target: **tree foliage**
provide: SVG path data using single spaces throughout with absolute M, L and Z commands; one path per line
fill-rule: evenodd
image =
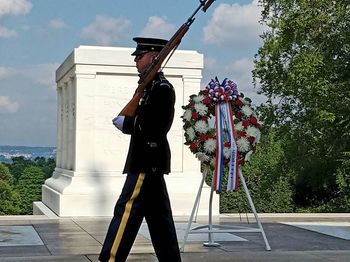
M 14 183 L 13 182 L 13 177 L 8 167 L 1 163 L 0 164 L 0 181 L 4 181 L 10 184 Z
M 40 168 L 43 172 L 45 176 L 45 178 L 47 178 L 51 177 L 56 165 L 55 160 L 52 158 L 36 157 L 34 160 L 28 159 L 22 156 L 18 156 L 20 157 L 13 157 L 12 159 L 12 163 L 6 164 L 6 165 L 9 169 L 11 174 L 13 175 L 16 182 L 18 181 L 21 175 L 27 167 L 32 166 L 36 166 Z
M 301 207 L 322 205 L 338 197 L 341 186 L 339 174 L 342 163 L 341 159 L 344 153 L 350 151 L 350 20 L 350 8 L 349 1 L 339 0 L 330 1 L 326 0 L 315 1 L 299 0 L 261 0 L 263 7 L 262 20 L 269 28 L 262 36 L 264 43 L 257 54 L 253 73 L 255 84 L 260 86 L 261 92 L 269 98 L 268 103 L 260 107 L 267 128 L 273 127 L 285 139 L 284 148 L 289 173 L 295 173 L 293 181 L 295 189 L 294 198 L 297 205 Z
M 27 159 L 23 157 L 12 157 L 12 163 L 0 163 L 0 215 L 32 214 L 33 201 L 41 201 L 41 189 L 45 179 L 51 176 L 55 166 L 55 160 L 50 158 L 46 159 L 42 157 L 38 157 L 33 160 Z
M 35 166 L 29 166 L 24 170 L 19 179 L 17 187 L 19 193 L 21 197 L 21 210 L 22 214 L 32 214 L 33 206 L 33 202 L 42 200 L 41 199 L 42 186 L 45 180 L 45 176 L 43 171 L 39 167 Z
M 27 166 L 34 164 L 32 162 L 32 160 L 28 159 L 27 159 L 23 156 L 17 156 L 19 157 L 14 157 L 10 160 L 12 160 L 12 163 L 6 165 L 8 166 L 11 173 L 14 177 L 17 182 L 19 178 Z
M 284 140 L 279 139 L 274 132 L 270 132 L 262 135 L 262 141 L 259 145 L 256 152 L 248 163 L 242 167 L 243 176 L 244 176 L 255 206 L 258 212 L 292 212 L 294 209 L 294 205 L 292 197 L 293 193 L 290 182 L 292 175 L 287 173 L 288 171 L 285 166 L 285 157 L 282 145 Z M 240 185 L 239 192 L 223 193 L 221 196 L 221 212 L 229 213 L 236 212 L 244 213 L 245 212 L 252 212 L 248 204 L 244 189 Z
M 45 178 L 47 178 L 51 177 L 56 166 L 56 163 L 54 159 L 53 158 L 49 158 L 47 159 L 43 157 L 38 157 L 34 159 L 34 164 L 38 167 L 44 172 Z
M 16 190 L 6 181 L 2 180 L 0 180 L 0 215 L 16 215 L 20 213 L 20 197 Z

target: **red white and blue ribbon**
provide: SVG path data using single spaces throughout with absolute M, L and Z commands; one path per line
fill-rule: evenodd
M 224 120 L 226 124 L 227 130 L 227 136 L 230 143 L 230 153 L 229 170 L 228 175 L 227 190 L 228 192 L 233 191 L 237 191 L 238 187 L 238 150 L 235 137 L 234 124 L 234 122 L 232 116 L 232 108 L 230 103 L 226 103 L 221 105 L 223 107 L 222 112 Z
M 238 187 L 238 151 L 236 143 L 232 110 L 231 104 L 229 101 L 233 100 L 238 94 L 236 86 L 233 81 L 225 79 L 221 85 L 217 79 L 211 81 L 207 87 L 209 93 L 209 97 L 216 103 L 215 107 L 216 125 L 216 156 L 215 169 L 213 179 L 213 189 L 217 192 L 222 192 L 222 185 L 224 170 L 224 139 L 225 137 L 230 144 L 230 154 L 228 178 L 227 191 L 236 191 Z
M 224 163 L 224 157 L 223 130 L 223 124 L 221 110 L 219 102 L 215 107 L 216 131 L 216 154 L 215 169 L 213 179 L 213 188 L 214 188 L 216 192 L 221 192 L 222 186 Z

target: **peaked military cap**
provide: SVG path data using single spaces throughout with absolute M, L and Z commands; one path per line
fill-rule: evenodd
M 131 55 L 135 56 L 143 54 L 147 52 L 153 52 L 153 51 L 157 52 L 161 51 L 163 47 L 167 44 L 168 41 L 163 39 L 151 38 L 136 37 L 132 39 L 137 43 L 137 45 L 136 49 Z

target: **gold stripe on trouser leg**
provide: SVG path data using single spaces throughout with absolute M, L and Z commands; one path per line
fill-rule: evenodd
M 145 175 L 145 173 L 140 173 L 133 192 L 131 197 L 126 204 L 126 206 L 123 214 L 122 219 L 117 232 L 115 240 L 114 239 L 113 245 L 111 251 L 109 262 L 114 262 L 115 260 L 115 256 L 120 244 L 123 235 L 125 230 L 126 225 L 130 215 L 130 211 L 132 207 L 134 200 L 138 195 L 140 191 Z

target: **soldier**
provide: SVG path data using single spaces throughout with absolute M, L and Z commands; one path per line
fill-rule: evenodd
M 173 87 L 164 76 L 162 72 L 159 72 L 143 91 L 141 98 L 134 117 L 120 116 L 113 119 L 113 124 L 124 133 L 131 135 L 129 149 L 123 173 L 127 174 L 125 183 L 114 210 L 114 215 L 111 222 L 99 257 L 100 261 L 125 261 L 129 253 L 144 217 L 147 223 L 155 252 L 159 261 L 174 262 L 181 261 L 180 253 L 169 199 L 165 182 L 164 175 L 170 173 L 170 148 L 167 138 L 167 134 L 172 124 L 174 115 L 175 93 Z M 159 51 L 166 45 L 167 41 L 162 39 L 137 37 L 133 39 L 137 44 L 136 50 L 132 53 L 138 72 L 142 73 L 153 60 Z

